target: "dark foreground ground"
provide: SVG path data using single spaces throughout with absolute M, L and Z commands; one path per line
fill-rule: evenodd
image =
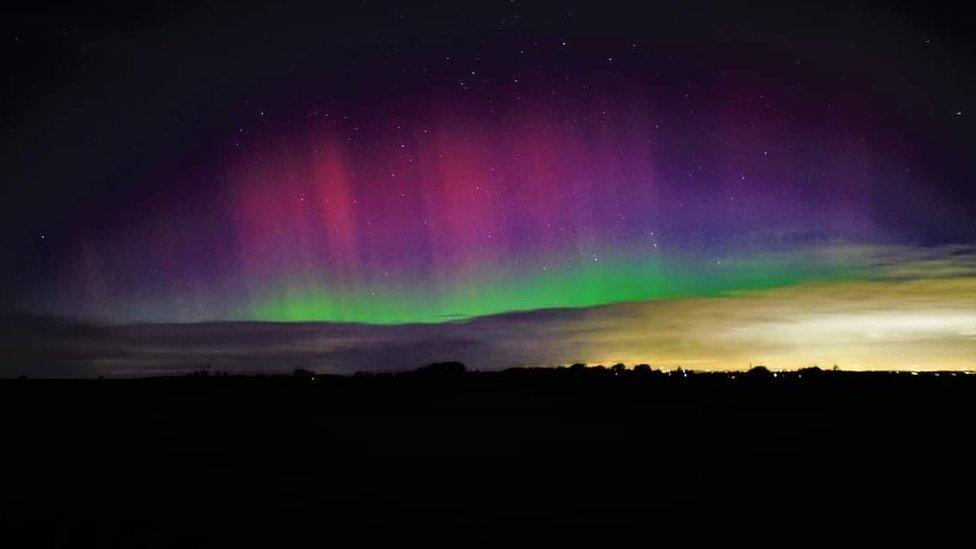
M 0 380 L 3 482 L 0 486 L 0 547 L 136 547 L 264 545 L 268 547 L 321 546 L 342 539 L 445 540 L 460 544 L 483 537 L 509 540 L 612 539 L 657 540 L 666 532 L 692 537 L 777 535 L 787 542 L 818 538 L 830 542 L 916 537 L 929 543 L 969 532 L 974 514 L 973 418 L 976 376 L 832 373 L 768 376 L 621 374 L 605 371 L 537 370 L 485 374 L 352 377 L 197 377 L 119 381 Z

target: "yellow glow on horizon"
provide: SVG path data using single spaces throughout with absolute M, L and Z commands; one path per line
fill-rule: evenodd
M 793 369 L 814 365 L 829 368 L 836 364 L 848 370 L 964 370 L 976 368 L 976 276 L 957 276 L 945 278 L 809 284 L 718 298 L 639 303 L 594 309 L 574 326 L 577 356 L 592 363 L 648 363 L 665 369 L 678 367 L 708 370 L 736 370 L 760 363 L 776 369 Z

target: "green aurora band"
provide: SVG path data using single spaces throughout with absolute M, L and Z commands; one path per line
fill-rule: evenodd
M 833 256 L 816 251 L 786 254 L 769 254 L 738 260 L 717 260 L 687 259 L 680 261 L 640 260 L 627 253 L 618 253 L 611 257 L 564 262 L 554 266 L 538 267 L 529 272 L 501 272 L 421 290 L 404 283 L 378 283 L 355 289 L 333 288 L 323 284 L 286 283 L 259 294 L 242 316 L 253 320 L 285 322 L 324 321 L 381 324 L 428 323 L 462 320 L 486 315 L 551 308 L 581 308 L 622 302 L 720 296 L 749 291 L 789 286 L 809 282 L 846 281 L 868 278 L 870 270 L 866 265 L 845 260 L 843 254 Z

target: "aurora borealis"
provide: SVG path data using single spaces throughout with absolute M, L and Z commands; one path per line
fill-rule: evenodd
M 588 306 L 643 299 L 705 296 L 723 291 L 784 285 L 804 280 L 855 275 L 852 265 L 795 250 L 826 242 L 875 240 L 879 227 L 871 212 L 874 172 L 858 146 L 835 146 L 806 155 L 795 150 L 831 131 L 815 120 L 786 147 L 777 139 L 788 115 L 773 110 L 703 122 L 716 136 L 676 147 L 668 140 L 677 124 L 668 108 L 656 114 L 637 97 L 615 108 L 609 89 L 553 106 L 543 98 L 523 97 L 504 87 L 487 100 L 494 114 L 451 109 L 420 119 L 411 113 L 392 119 L 365 118 L 366 129 L 354 121 L 334 122 L 328 113 L 268 132 L 267 137 L 249 142 L 218 166 L 219 188 L 198 190 L 175 206 L 150 201 L 149 220 L 138 219 L 131 230 L 86 242 L 65 267 L 71 281 L 81 281 L 80 293 L 68 299 L 100 317 L 130 320 L 256 320 L 275 321 L 428 322 L 547 307 Z M 718 157 L 705 162 L 691 151 L 714 148 Z M 448 100 L 423 97 L 423 105 L 432 110 Z
M 648 10 L 632 20 L 609 7 L 509 5 L 443 14 L 448 26 L 433 25 L 394 5 L 346 6 L 334 12 L 226 13 L 219 24 L 172 42 L 152 42 L 153 21 L 136 37 L 81 21 L 50 51 L 38 46 L 47 32 L 30 17 L 12 31 L 17 47 L 58 57 L 85 43 L 84 60 L 61 77 L 70 99 L 48 90 L 43 77 L 20 68 L 34 95 L 14 94 L 5 144 L 6 247 L 16 259 L 3 268 L 5 311 L 105 324 L 226 322 L 355 323 L 366 333 L 413 334 L 426 343 L 435 331 L 476 338 L 498 364 L 454 350 L 482 368 L 617 360 L 728 369 L 767 359 L 782 367 L 839 361 L 860 368 L 976 367 L 973 163 L 966 93 L 974 88 L 954 33 L 900 14 L 851 11 L 846 23 L 814 18 L 810 32 L 785 30 L 774 16 L 758 12 Z M 506 332 L 486 344 L 492 314 L 525 313 L 541 352 Z M 914 341 L 910 362 L 863 342 Z M 562 333 L 546 314 L 572 317 L 575 328 Z M 861 336 L 842 345 L 831 325 Z M 869 36 L 860 30 L 881 15 L 886 24 Z M 450 359 L 439 348 L 414 360 Z M 145 359 L 165 370 L 166 356 Z
M 468 122 L 456 114 L 433 129 L 400 130 L 406 123 L 382 130 L 393 135 L 369 136 L 358 149 L 335 137 L 311 137 L 292 144 L 259 143 L 229 170 L 219 204 L 200 218 L 182 221 L 180 211 L 151 222 L 136 239 L 101 241 L 82 253 L 84 288 L 106 287 L 108 278 L 136 286 L 138 296 L 156 298 L 147 288 L 163 285 L 162 308 L 146 313 L 146 319 L 214 320 L 213 306 L 226 318 L 237 320 L 336 321 L 391 323 L 446 320 L 545 307 L 586 306 L 641 299 L 698 296 L 729 290 L 781 285 L 812 278 L 843 276 L 851 267 L 828 257 L 797 253 L 787 258 L 775 248 L 813 238 L 858 236 L 864 183 L 855 179 L 844 203 L 833 205 L 825 190 L 804 201 L 805 188 L 777 188 L 776 182 L 795 160 L 770 162 L 768 150 L 758 150 L 732 167 L 713 168 L 715 179 L 708 179 L 697 166 L 668 177 L 674 166 L 654 167 L 653 126 L 634 116 L 612 117 L 603 110 L 580 117 L 591 121 L 560 124 L 558 116 L 519 115 L 492 132 L 484 128 L 488 119 Z M 785 220 L 802 222 L 812 234 L 791 235 Z M 747 238 L 762 234 L 772 243 L 751 251 Z M 112 306 L 112 298 L 81 296 L 81 301 Z M 125 310 L 142 300 L 121 294 Z M 768 192 L 776 192 L 779 206 L 770 207 Z M 220 302 L 224 288 L 238 293 Z

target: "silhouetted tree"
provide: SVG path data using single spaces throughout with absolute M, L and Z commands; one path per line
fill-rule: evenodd
M 466 367 L 463 363 L 455 361 L 449 361 L 429 364 L 414 371 L 415 374 L 440 377 L 457 376 L 463 375 L 467 371 Z
M 824 372 L 819 366 L 815 365 L 813 366 L 799 369 L 797 372 L 800 375 L 804 375 L 812 377 L 819 377 Z
M 761 365 L 757 365 L 749 369 L 744 375 L 749 379 L 765 379 L 772 378 L 772 374 L 770 370 L 765 366 Z

